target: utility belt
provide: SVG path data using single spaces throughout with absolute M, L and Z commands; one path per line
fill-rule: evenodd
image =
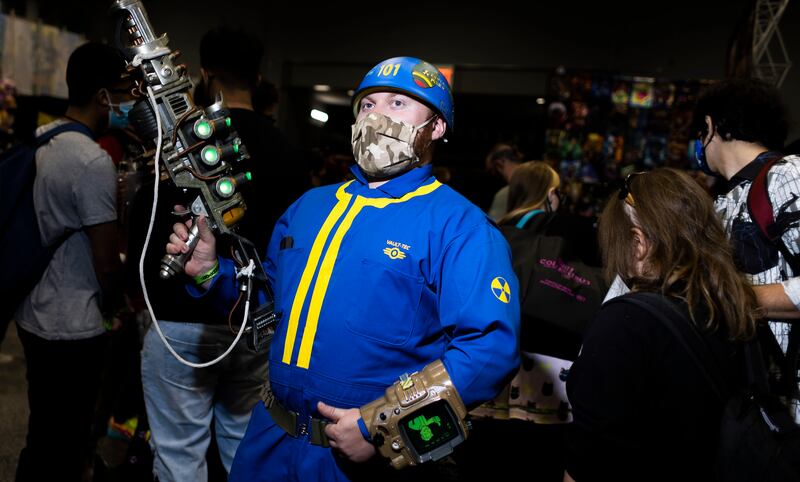
M 263 394 L 262 398 L 266 408 L 275 423 L 289 435 L 294 438 L 303 437 L 310 434 L 309 444 L 321 446 L 325 448 L 329 447 L 329 442 L 324 430 L 329 422 L 325 420 L 312 417 L 302 417 L 296 412 L 290 410 L 282 406 L 275 398 L 271 390 L 267 388 Z
M 361 407 L 360 412 L 371 438 L 379 453 L 390 460 L 392 466 L 397 469 L 439 460 L 452 453 L 454 447 L 466 440 L 471 425 L 466 421 L 467 410 L 441 360 L 437 360 L 424 367 L 421 371 L 402 375 L 399 380 L 385 390 L 385 395 Z M 292 437 L 308 436 L 311 444 L 326 447 L 330 446 L 324 430 L 329 422 L 312 417 L 302 417 L 296 412 L 287 409 L 280 404 L 267 385 L 262 396 L 265 406 L 276 424 Z

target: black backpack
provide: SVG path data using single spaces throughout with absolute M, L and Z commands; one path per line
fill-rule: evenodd
M 521 350 L 541 352 L 541 347 L 531 348 L 531 344 L 536 343 L 537 333 L 567 334 L 581 336 L 601 306 L 607 290 L 601 268 L 585 264 L 577 250 L 578 244 L 587 240 L 573 240 L 549 228 L 559 213 L 541 213 L 532 218 L 526 227 L 520 228 L 513 225 L 505 225 L 500 228 L 511 248 L 513 269 L 520 283 L 520 305 L 522 322 Z
M 615 298 L 607 303 L 624 302 L 634 304 L 646 310 L 666 327 L 684 348 L 724 405 L 720 428 L 720 439 L 715 466 L 717 478 L 724 482 L 795 482 L 800 480 L 800 426 L 795 424 L 789 411 L 770 390 L 766 370 L 757 337 L 743 344 L 745 363 L 744 388 L 737 390 L 726 387 L 717 365 L 714 361 L 702 336 L 695 326 L 673 302 L 659 294 L 638 292 Z
M 86 125 L 72 122 L 51 129 L 35 139 L 34 144 L 20 144 L 0 155 L 0 267 L 0 290 L 3 294 L 3 301 L 0 305 L 0 330 L 4 331 L 19 305 L 32 290 L 41 278 L 58 246 L 66 239 L 67 234 L 50 246 L 43 246 L 33 201 L 33 187 L 36 174 L 35 154 L 37 149 L 48 142 L 54 137 L 65 132 L 79 132 L 91 138 L 93 133 Z

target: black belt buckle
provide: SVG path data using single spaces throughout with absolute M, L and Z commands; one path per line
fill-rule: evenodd
M 272 389 L 267 381 L 262 389 L 261 398 L 267 410 L 271 408 L 275 401 L 275 398 L 271 390 Z
M 325 427 L 330 423 L 325 420 L 312 418 L 311 421 L 311 436 L 310 443 L 314 445 L 318 445 L 324 448 L 330 447 L 328 438 L 325 432 Z

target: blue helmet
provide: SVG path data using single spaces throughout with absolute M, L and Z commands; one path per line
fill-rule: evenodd
M 428 62 L 412 57 L 395 57 L 380 62 L 367 73 L 354 93 L 352 103 L 354 115 L 358 114 L 359 105 L 362 98 L 372 92 L 387 91 L 398 91 L 409 95 L 426 104 L 444 119 L 449 129 L 453 129 L 453 100 L 450 87 L 445 77 L 438 69 Z

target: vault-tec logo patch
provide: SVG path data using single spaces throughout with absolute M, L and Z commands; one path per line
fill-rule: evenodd
M 387 240 L 386 243 L 389 246 L 383 249 L 383 253 L 393 260 L 406 258 L 407 252 L 411 250 L 411 246 L 407 244 L 390 240 Z
M 508 283 L 503 277 L 497 277 L 492 280 L 491 284 L 491 288 L 492 292 L 497 299 L 504 303 L 509 303 L 510 299 L 511 293 L 510 287 Z
M 403 251 L 395 247 L 396 248 L 390 248 L 388 247 L 383 250 L 383 253 L 387 255 L 389 258 L 393 260 L 398 259 L 403 259 L 407 256 L 406 255 Z

